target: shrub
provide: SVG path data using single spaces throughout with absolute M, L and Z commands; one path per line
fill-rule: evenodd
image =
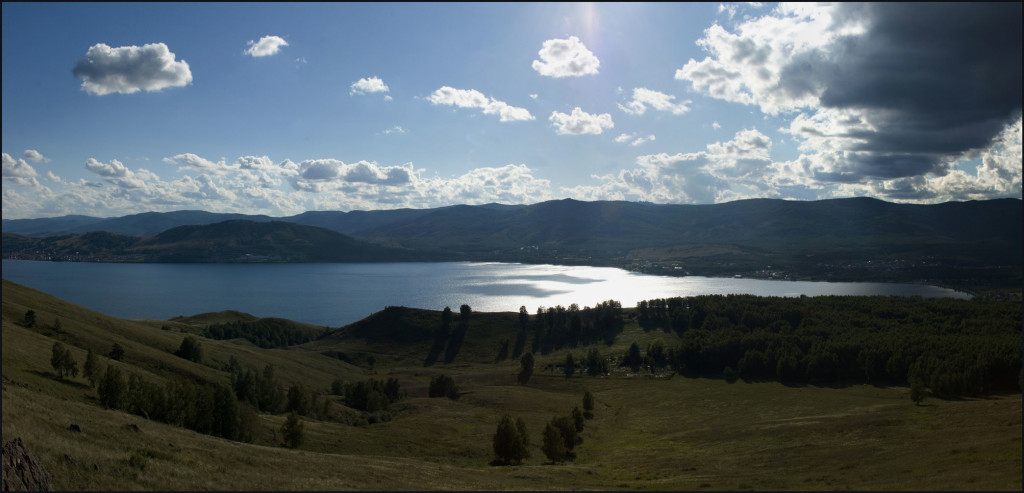
M 285 445 L 291 448 L 296 448 L 300 446 L 304 439 L 303 424 L 296 413 L 292 412 L 288 416 L 285 422 L 282 426 L 281 431 L 284 438 Z
M 528 352 L 522 356 L 520 360 L 521 366 L 521 370 L 517 378 L 518 384 L 526 384 L 531 377 L 534 369 L 534 358 L 532 353 Z
M 431 379 L 428 392 L 429 397 L 446 397 L 453 400 L 459 399 L 459 390 L 453 378 L 444 374 L 435 376 Z
M 529 442 L 526 434 L 525 423 L 520 419 L 514 423 L 510 415 L 505 414 L 500 421 L 493 439 L 493 450 L 499 461 L 506 464 L 516 464 L 520 463 L 530 455 L 527 447 Z
M 123 357 L 125 353 L 124 349 L 118 343 L 114 343 L 110 352 L 108 355 L 110 358 L 116 361 L 120 361 Z

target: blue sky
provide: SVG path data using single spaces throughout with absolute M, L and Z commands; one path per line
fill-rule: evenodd
M 670 4 L 350 4 L 160 4 L 69 4 L 3 3 L 2 78 L 3 219 L 83 214 L 101 216 L 188 209 L 286 216 L 309 210 L 361 210 L 490 203 L 533 203 L 550 199 L 639 200 L 663 203 L 713 203 L 756 197 L 809 200 L 853 196 L 922 203 L 1021 196 L 1021 5 L 821 5 L 684 3 Z

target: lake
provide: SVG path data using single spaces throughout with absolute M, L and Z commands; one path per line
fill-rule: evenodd
M 656 276 L 603 267 L 461 262 L 427 263 L 289 264 L 134 264 L 2 260 L 3 278 L 115 317 L 161 319 L 232 309 L 263 317 L 279 317 L 336 328 L 353 322 L 391 305 L 441 310 L 447 305 L 456 311 L 465 303 L 475 311 L 516 311 L 524 305 L 532 315 L 537 308 L 576 303 L 582 308 L 613 298 L 626 307 L 634 307 L 639 300 L 709 294 L 750 294 L 762 296 L 875 295 L 970 298 L 968 294 L 945 288 L 913 284 L 774 281 L 752 279 Z

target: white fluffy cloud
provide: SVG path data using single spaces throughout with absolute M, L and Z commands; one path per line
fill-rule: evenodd
M 363 95 L 369 93 L 376 93 L 381 92 L 385 93 L 389 92 L 389 87 L 385 84 L 383 80 L 378 77 L 372 77 L 368 78 L 362 78 L 350 85 L 350 95 Z
M 637 137 L 637 133 L 628 134 L 624 133 L 616 137 L 614 141 L 621 143 L 628 143 L 632 146 L 638 146 L 644 143 L 656 140 L 656 136 L 652 134 L 645 137 Z
M 583 111 L 580 107 L 575 107 L 571 114 L 567 114 L 556 111 L 553 111 L 549 119 L 556 128 L 556 133 L 563 135 L 601 134 L 606 129 L 614 128 L 614 124 L 611 115 L 607 113 L 601 114 L 590 114 Z
M 574 35 L 566 39 L 553 39 L 545 41 L 538 53 L 541 59 L 532 61 L 532 68 L 542 75 L 558 78 L 565 77 L 575 77 L 593 74 L 597 74 L 600 63 L 597 57 Z
M 184 60 L 176 61 L 176 57 L 164 43 L 155 43 L 142 46 L 127 46 L 114 48 L 102 43 L 91 46 L 85 56 L 77 62 L 73 70 L 73 76 L 83 80 L 81 87 L 88 93 L 100 96 L 112 93 L 132 94 L 141 90 L 150 92 L 157 91 L 170 87 L 182 87 L 192 83 L 192 75 L 188 64 Z
M 706 151 L 671 154 L 663 153 L 639 156 L 636 161 L 637 167 L 612 174 L 594 177 L 601 181 L 600 185 L 563 188 L 566 193 L 583 200 L 637 200 L 661 203 L 708 203 L 732 200 L 748 195 L 765 196 L 778 196 L 777 192 L 769 181 L 771 140 L 756 130 L 751 129 L 738 132 L 731 141 L 714 143 L 707 146 Z M 633 136 L 624 133 L 618 140 L 627 143 Z
M 33 149 L 29 149 L 24 151 L 23 156 L 30 161 L 38 163 L 41 162 L 48 162 L 51 160 L 44 156 L 38 151 Z
M 649 107 L 659 111 L 668 111 L 675 115 L 680 115 L 684 114 L 690 110 L 688 104 L 693 102 L 688 100 L 678 103 L 674 103 L 675 96 L 644 88 L 633 88 L 632 100 L 624 105 L 620 103 L 618 106 L 621 110 L 629 114 L 636 115 L 643 115 Z
M 230 170 L 238 169 L 238 165 L 230 166 L 226 165 L 225 161 L 213 162 L 192 153 L 185 153 L 162 159 L 164 162 L 170 164 L 178 164 L 184 167 L 207 172 L 218 173 Z
M 474 108 L 483 110 L 483 114 L 498 114 L 501 122 L 532 120 L 536 119 L 524 108 L 511 106 L 504 102 L 486 96 L 479 91 L 458 89 L 447 86 L 443 86 L 432 93 L 426 100 L 435 105 L 448 105 L 463 108 Z
M 277 54 L 283 46 L 288 46 L 287 41 L 278 36 L 271 35 L 261 37 L 258 42 L 250 40 L 247 44 L 249 47 L 242 53 L 255 57 L 262 57 Z

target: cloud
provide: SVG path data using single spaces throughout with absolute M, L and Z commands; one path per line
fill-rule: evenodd
M 169 87 L 182 87 L 192 83 L 192 74 L 186 61 L 175 61 L 175 56 L 164 43 L 155 43 L 142 46 L 127 46 L 114 48 L 102 43 L 91 46 L 85 56 L 76 63 L 72 72 L 75 77 L 83 80 L 81 88 L 91 94 L 101 96 L 113 93 L 131 94 L 143 90 L 149 92 L 159 91 Z
M 571 114 L 561 113 L 557 111 L 553 111 L 549 119 L 556 128 L 556 133 L 562 135 L 602 134 L 604 129 L 614 127 L 611 115 L 607 113 L 598 115 L 585 113 L 580 107 L 575 107 Z
M 33 149 L 29 149 L 24 151 L 23 156 L 30 161 L 38 163 L 41 162 L 48 162 L 51 160 L 44 156 L 38 151 Z
M 714 122 L 712 122 L 712 128 L 716 130 L 720 129 L 721 127 L 721 125 L 716 121 Z
M 350 85 L 350 95 L 363 95 L 367 93 L 389 92 L 389 88 L 379 77 L 372 77 L 370 78 L 362 78 Z
M 629 142 L 631 146 L 638 146 L 644 143 L 656 140 L 656 136 L 652 134 L 645 137 L 637 137 L 637 133 L 628 134 L 624 133 L 616 137 L 615 141 L 619 143 L 624 143 Z
M 282 37 L 270 35 L 261 37 L 258 42 L 250 40 L 247 44 L 250 47 L 243 51 L 243 54 L 250 55 L 253 57 L 263 57 L 277 54 L 283 46 L 288 46 L 288 44 Z
M 86 168 L 96 174 L 105 178 L 123 178 L 130 175 L 132 172 L 119 161 L 115 159 L 108 163 L 101 162 L 93 158 L 89 158 L 86 163 Z
M 382 133 L 386 135 L 389 135 L 395 133 L 400 134 L 404 134 L 407 132 L 406 131 L 403 127 L 395 125 L 397 126 L 394 126 L 390 129 L 386 129 L 381 132 Z
M 781 5 L 766 15 L 738 25 L 732 33 L 716 24 L 697 43 L 711 54 L 702 61 L 691 60 L 675 73 L 677 79 L 690 82 L 694 89 L 711 97 L 759 107 L 763 113 L 793 115 L 787 129 L 800 144 L 801 158 L 777 165 L 781 178 L 809 186 L 833 184 L 846 191 L 855 186 L 873 187 L 885 196 L 906 197 L 951 172 L 950 164 L 991 145 L 994 139 L 1021 117 L 1021 105 L 1021 56 L 1021 4 L 929 4 L 927 8 L 911 4 L 870 3 L 829 5 Z
M 463 108 L 475 108 L 483 110 L 483 114 L 499 114 L 501 122 L 512 121 L 534 120 L 535 118 L 524 108 L 510 106 L 506 103 L 486 96 L 478 91 L 470 89 L 470 90 L 457 89 L 447 86 L 443 86 L 432 93 L 427 99 L 434 105 L 448 105 Z
M 218 173 L 230 170 L 237 170 L 241 165 L 237 163 L 232 166 L 228 166 L 223 159 L 218 162 L 213 162 L 192 153 L 185 153 L 162 159 L 164 162 L 170 164 L 179 164 L 186 168 L 208 172 Z
M 0 160 L 2 167 L 3 183 L 6 187 L 9 183 L 13 185 L 38 187 L 39 184 L 36 178 L 37 173 L 32 166 L 27 163 L 24 159 L 15 159 L 7 153 L 2 153 Z M 4 208 L 6 212 L 6 202 Z
M 629 114 L 636 115 L 644 115 L 648 106 L 656 110 L 663 111 L 668 111 L 675 115 L 682 115 L 689 111 L 688 105 L 693 101 L 686 101 L 679 103 L 672 103 L 675 96 L 644 88 L 634 88 L 633 93 L 632 100 L 625 105 L 620 103 L 618 106 L 621 110 Z
M 624 169 L 615 174 L 595 176 L 601 183 L 595 186 L 584 185 L 562 189 L 571 196 L 584 200 L 636 200 L 660 203 L 708 203 L 732 200 L 745 196 L 742 190 L 747 190 L 751 196 L 777 196 L 778 192 L 769 180 L 771 139 L 753 128 L 736 133 L 733 140 L 708 145 L 705 151 L 673 154 L 663 153 L 639 156 L 634 169 Z M 624 133 L 616 141 L 626 142 L 634 137 Z
M 593 74 L 597 74 L 600 63 L 597 57 L 574 35 L 566 39 L 552 39 L 544 42 L 542 48 L 538 53 L 541 59 L 532 61 L 532 68 L 542 75 L 558 78 L 565 77 L 575 77 Z

